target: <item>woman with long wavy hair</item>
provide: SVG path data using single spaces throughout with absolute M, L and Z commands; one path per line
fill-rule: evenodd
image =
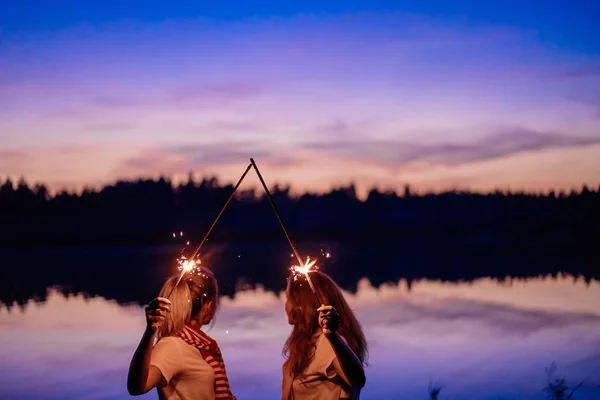
M 368 351 L 367 343 L 360 324 L 346 301 L 340 288 L 329 276 L 319 271 L 310 272 L 311 280 L 320 298 L 326 305 L 319 304 L 304 276 L 292 274 L 288 279 L 285 307 L 289 324 L 294 327 L 283 348 L 283 353 L 286 358 L 283 367 L 282 400 L 320 400 L 359 399 L 360 392 L 366 381 L 364 370 Z
M 128 392 L 132 395 L 140 395 L 146 393 L 156 387 L 160 400 L 196 400 L 235 399 L 230 390 L 224 363 L 219 347 L 215 341 L 202 331 L 201 327 L 211 322 L 214 318 L 218 305 L 218 288 L 216 279 L 208 269 L 199 269 L 188 274 L 186 279 L 177 284 L 179 277 L 175 276 L 168 279 L 161 290 L 159 297 L 151 301 L 145 310 L 147 326 L 130 365 L 127 382 Z M 171 292 L 170 300 L 165 297 Z

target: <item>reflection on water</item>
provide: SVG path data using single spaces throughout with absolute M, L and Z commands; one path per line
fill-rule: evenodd
M 345 289 L 354 291 L 359 280 L 366 275 L 376 287 L 386 282 L 406 279 L 409 284 L 422 280 L 469 281 L 490 277 L 500 280 L 521 278 L 526 279 L 565 273 L 589 283 L 600 280 L 599 262 L 597 252 L 585 252 L 548 243 L 457 243 L 452 241 L 414 240 L 369 241 L 367 242 L 299 242 L 297 247 L 300 254 L 310 256 Z M 86 293 L 125 303 L 134 302 L 145 304 L 156 295 L 167 277 L 176 271 L 176 259 L 181 249 L 178 245 L 147 248 L 52 249 L 35 251 L 0 251 L 0 304 L 24 304 L 31 298 L 45 301 L 47 287 L 58 286 L 66 293 Z M 259 283 L 271 290 L 278 291 L 284 289 L 288 267 L 293 259 L 287 242 L 282 240 L 275 242 L 212 243 L 203 247 L 203 262 L 214 270 L 222 293 L 229 296 L 243 288 Z M 323 251 L 332 253 L 332 258 L 319 257 Z
M 469 284 L 413 283 L 410 292 L 404 282 L 373 288 L 366 279 L 360 282 L 356 293 L 346 293 L 364 326 L 370 345 L 370 365 L 367 370 L 368 378 L 363 399 L 391 398 L 425 399 L 428 385 L 432 381 L 444 385 L 439 399 L 545 399 L 542 389 L 546 384 L 544 368 L 554 361 L 558 364 L 558 374 L 574 384 L 587 377 L 586 384 L 576 392 L 574 399 L 599 399 L 600 394 L 600 285 L 597 281 L 590 284 L 566 278 L 557 280 L 543 279 L 498 284 L 486 278 Z M 139 305 L 123 306 L 99 297 L 86 299 L 82 296 L 66 297 L 52 290 L 44 303 L 30 302 L 23 313 L 17 308 L 0 308 L 0 384 L 7 399 L 128 399 L 125 382 L 128 365 L 144 326 L 143 310 Z M 223 350 L 233 390 L 239 399 L 278 399 L 280 394 L 281 347 L 289 331 L 284 314 L 282 296 L 260 288 L 237 292 L 233 298 L 224 298 L 216 323 L 209 333 L 218 340 Z M 156 398 L 154 391 L 141 398 Z

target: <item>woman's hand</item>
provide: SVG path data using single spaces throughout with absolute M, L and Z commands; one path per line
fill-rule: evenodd
M 157 297 L 148 304 L 145 309 L 146 316 L 147 328 L 153 332 L 156 332 L 164 320 L 167 314 L 170 310 L 171 302 L 166 298 L 161 297 Z
M 338 313 L 336 309 L 332 306 L 327 306 L 323 305 L 316 310 L 319 312 L 319 324 L 324 334 L 326 335 L 335 333 L 339 329 L 340 318 Z

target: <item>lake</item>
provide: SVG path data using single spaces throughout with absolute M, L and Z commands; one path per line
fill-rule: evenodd
M 346 295 L 364 328 L 370 348 L 367 382 L 362 399 L 427 399 L 430 383 L 442 386 L 439 399 L 545 399 L 543 388 L 549 383 L 544 369 L 556 362 L 556 375 L 572 387 L 585 380 L 572 399 L 600 399 L 600 284 L 597 279 L 583 279 L 560 273 L 555 277 L 504 278 L 500 281 L 486 276 L 475 277 L 466 282 L 424 278 L 413 280 L 397 279 L 394 272 L 384 283 L 350 267 L 346 275 L 340 265 L 333 264 L 322 268 L 344 284 Z M 163 250 L 142 261 L 141 252 L 102 252 L 101 256 L 92 252 L 22 254 L 6 253 L 2 256 L 3 274 L 9 279 L 12 296 L 4 292 L 3 299 L 14 298 L 15 292 L 29 293 L 28 298 L 18 298 L 23 307 L 0 305 L 0 382 L 3 398 L 14 400 L 39 399 L 127 399 L 126 376 L 129 362 L 144 328 L 143 307 L 132 299 L 149 299 L 169 270 L 160 264 L 173 257 L 172 250 Z M 218 340 L 224 355 L 233 392 L 240 399 L 278 399 L 280 395 L 281 348 L 289 332 L 281 289 L 271 284 L 262 287 L 259 279 L 221 278 L 218 268 L 232 270 L 215 262 L 216 277 L 227 282 L 230 296 L 223 296 L 217 320 L 207 333 Z M 146 276 L 137 270 L 139 284 L 118 284 L 120 277 L 131 280 L 131 261 L 126 257 L 135 257 Z M 229 251 L 232 261 L 244 262 L 249 251 Z M 70 280 L 67 271 L 80 276 L 67 291 L 64 286 Z M 255 260 L 243 265 L 249 271 L 260 267 Z M 17 267 L 18 259 L 24 265 L 35 264 L 36 268 Z M 95 270 L 97 264 L 107 265 L 103 273 Z M 285 276 L 286 266 L 282 266 L 276 277 Z M 140 398 L 158 398 L 155 391 Z M 86 285 L 81 283 L 83 276 L 89 276 Z M 147 287 L 140 296 L 140 286 Z

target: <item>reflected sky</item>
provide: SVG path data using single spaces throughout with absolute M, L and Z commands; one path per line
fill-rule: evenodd
M 363 393 L 366 399 L 389 398 L 426 399 L 428 384 L 433 381 L 444 385 L 439 399 L 544 399 L 542 389 L 547 384 L 544 368 L 554 361 L 558 364 L 557 375 L 574 385 L 587 377 L 586 383 L 575 395 L 574 399 L 598 399 L 600 395 L 600 285 L 594 281 L 588 286 L 582 281 L 567 278 L 523 281 L 501 284 L 485 279 L 469 284 L 443 284 L 436 282 L 414 282 L 410 291 L 404 282 L 373 288 L 366 279 L 361 281 L 356 294 L 346 293 L 365 329 L 371 352 L 367 372 L 368 381 Z M 0 309 L 0 384 L 7 399 L 128 399 L 125 383 L 128 364 L 144 327 L 143 309 L 138 305 L 122 306 L 102 298 L 66 297 L 52 291 L 44 304 L 30 303 L 25 311 Z M 223 351 L 233 391 L 241 399 L 277 399 L 280 395 L 281 347 L 289 331 L 284 314 L 282 296 L 259 288 L 239 293 L 232 298 L 224 298 L 216 323 L 208 332 L 219 341 Z M 140 398 L 158 398 L 154 391 Z

